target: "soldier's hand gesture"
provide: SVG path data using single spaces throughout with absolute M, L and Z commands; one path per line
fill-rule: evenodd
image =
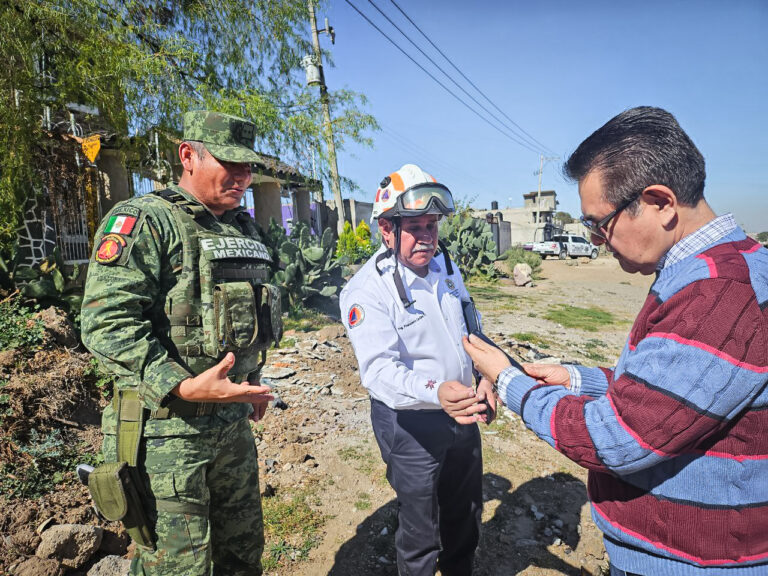
M 251 403 L 255 409 L 252 418 L 256 420 L 263 416 L 268 402 L 274 399 L 269 393 L 271 390 L 269 386 L 251 385 L 247 382 L 237 383 L 232 382 L 227 375 L 229 371 L 235 362 L 235 355 L 230 352 L 217 364 L 193 378 L 185 379 L 172 390 L 173 394 L 185 400 L 192 402 L 244 402 Z

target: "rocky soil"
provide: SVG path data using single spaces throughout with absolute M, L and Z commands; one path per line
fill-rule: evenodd
M 265 500 L 299 493 L 312 496 L 306 502 L 325 518 L 310 551 L 283 554 L 268 573 L 279 576 L 318 575 L 396 575 L 393 535 L 396 524 L 395 501 L 370 427 L 368 397 L 360 385 L 354 356 L 341 324 L 333 323 L 317 331 L 286 333 L 285 347 L 270 352 L 264 376 L 280 399 L 253 431 L 259 450 L 261 487 Z M 506 408 L 495 423 L 483 427 L 484 457 L 484 497 L 483 532 L 474 572 L 479 575 L 522 574 L 532 576 L 603 574 L 607 564 L 599 533 L 589 518 L 585 487 L 586 473 L 538 439 Z M 576 361 L 584 364 L 611 363 L 619 354 L 632 319 L 644 300 L 650 280 L 623 274 L 611 258 L 593 261 L 545 261 L 540 279 L 531 287 L 519 288 L 505 280 L 496 285 L 472 287 L 487 333 L 516 356 L 527 361 Z M 78 524 L 104 528 L 98 552 L 77 569 L 67 569 L 66 574 L 116 574 L 96 564 L 106 557 L 129 557 L 126 539 L 119 526 L 100 523 L 89 507 L 86 490 L 65 477 L 59 489 L 32 501 L 0 495 L 0 574 L 63 574 L 63 565 L 35 555 L 51 525 Z M 17 360 L 7 360 L 0 369 L 9 375 L 45 378 L 48 392 L 78 388 L 64 368 L 73 358 L 82 374 L 88 358 L 84 353 L 64 348 L 32 360 L 44 369 L 24 369 Z M 39 417 L 56 418 L 72 442 L 88 442 L 93 451 L 98 444 L 97 415 L 102 398 L 87 397 Z M 568 328 L 545 318 L 547 312 L 562 305 L 594 307 L 613 313 L 615 321 L 597 333 L 576 327 Z M 47 394 L 36 404 L 43 409 L 52 395 Z M 13 457 L 7 444 L 0 461 Z

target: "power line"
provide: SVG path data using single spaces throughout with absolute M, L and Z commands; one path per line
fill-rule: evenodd
M 447 72 L 437 63 L 418 45 L 377 5 L 371 0 L 367 1 L 404 37 L 434 66 L 456 86 L 460 90 L 483 110 L 498 122 L 521 139 L 526 140 L 526 137 L 515 132 L 515 129 L 511 127 L 479 101 L 462 86 Z M 545 148 L 542 144 L 537 142 L 528 135 L 528 144 L 536 148 L 540 147 Z M 409 17 L 403 13 L 409 20 L 413 24 Z M 519 130 L 523 130 L 520 127 L 515 124 Z M 420 29 L 418 30 L 424 35 Z M 427 38 L 428 41 L 432 42 Z
M 463 105 L 482 120 L 506 137 L 522 146 L 532 152 L 539 154 L 540 152 L 526 143 L 516 138 L 503 130 L 478 112 L 453 92 L 432 74 L 427 70 L 397 44 L 362 12 L 349 0 L 345 0 L 349 5 L 386 39 L 434 81 Z
M 522 132 L 526 135 L 534 142 L 550 153 L 556 153 L 552 150 L 543 144 L 526 131 L 520 126 L 502 110 L 464 74 L 451 60 L 421 29 L 405 12 L 394 0 L 389 0 L 401 13 L 422 35 L 439 54 L 452 66 L 471 86 L 501 114 Z
M 462 170 L 455 164 L 451 164 L 434 156 L 428 151 L 402 134 L 398 132 L 386 125 L 382 124 L 382 134 L 396 144 L 415 156 L 422 163 L 422 167 L 434 175 L 433 166 L 438 170 L 440 174 L 449 176 L 438 178 L 442 183 L 450 179 L 471 182 L 480 182 L 485 187 L 491 189 L 491 187 L 476 175 L 471 176 Z

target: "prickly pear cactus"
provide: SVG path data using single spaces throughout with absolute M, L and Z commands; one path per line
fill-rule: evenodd
M 301 223 L 296 226 L 288 239 L 284 241 L 279 250 L 279 257 L 284 269 L 276 272 L 271 281 L 281 287 L 285 301 L 293 308 L 301 306 L 312 307 L 319 304 L 319 300 L 335 297 L 342 280 L 342 266 L 347 262 L 343 259 L 334 259 L 335 243 L 330 229 L 325 229 L 320 239 L 311 235 L 308 227 Z
M 461 270 L 465 277 L 476 276 L 487 278 L 494 278 L 497 274 L 494 264 L 496 257 L 496 245 L 494 241 L 490 225 L 482 219 L 472 218 L 468 213 L 458 212 L 441 224 L 440 235 L 450 254 Z

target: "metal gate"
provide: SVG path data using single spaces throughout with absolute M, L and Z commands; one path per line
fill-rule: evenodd
M 105 184 L 103 175 L 94 167 L 85 167 L 79 162 L 72 162 L 72 151 L 62 147 L 52 153 L 58 157 L 50 164 L 53 168 L 49 171 L 48 186 L 49 202 L 52 210 L 56 233 L 56 243 L 65 264 L 88 263 L 91 250 L 91 243 L 100 219 L 100 198 L 104 194 Z

